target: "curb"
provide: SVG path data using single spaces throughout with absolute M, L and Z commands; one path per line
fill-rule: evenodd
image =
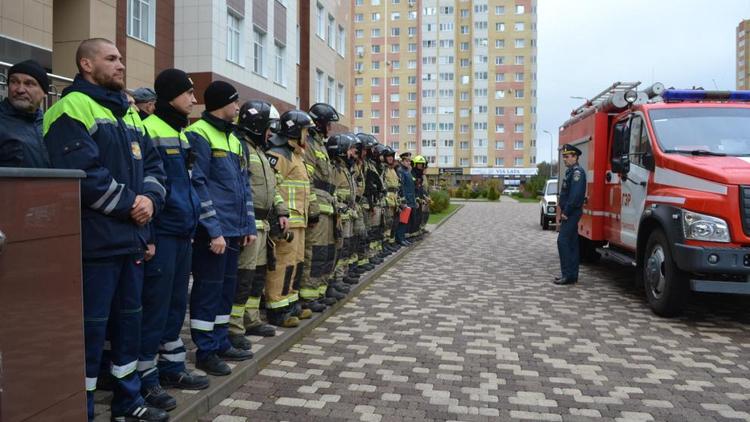
M 237 390 L 277 357 L 286 351 L 335 313 L 353 298 L 358 296 L 362 290 L 366 289 L 371 283 L 413 249 L 417 245 L 412 245 L 407 247 L 403 247 L 396 253 L 387 259 L 379 266 L 364 276 L 359 283 L 355 285 L 347 296 L 320 314 L 315 314 L 310 320 L 303 320 L 298 327 L 291 329 L 284 329 L 284 333 L 273 338 L 259 350 L 255 354 L 254 358 L 245 362 L 239 362 L 232 370 L 232 374 L 226 377 L 219 377 L 209 376 L 212 385 L 206 390 L 190 395 L 175 391 L 175 395 L 180 405 L 170 413 L 170 421 L 179 422 L 196 421 Z M 441 221 L 438 227 L 457 211 L 460 207 Z

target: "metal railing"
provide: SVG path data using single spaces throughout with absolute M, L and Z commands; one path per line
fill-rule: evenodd
M 42 109 L 46 111 L 48 107 L 55 103 L 62 95 L 62 91 L 73 82 L 73 79 L 58 75 L 49 73 L 46 73 L 50 81 L 50 88 L 42 105 Z M 8 90 L 7 73 L 12 64 L 0 60 L 0 100 L 7 98 Z

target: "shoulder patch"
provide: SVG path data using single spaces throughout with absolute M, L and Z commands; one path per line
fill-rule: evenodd
M 273 155 L 269 155 L 268 158 L 269 163 L 274 169 L 278 161 L 278 157 L 277 157 Z
M 581 178 L 581 171 L 577 169 L 573 172 L 573 180 L 575 181 L 579 181 Z

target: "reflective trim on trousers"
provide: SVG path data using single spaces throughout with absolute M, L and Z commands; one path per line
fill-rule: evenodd
M 92 391 L 96 390 L 97 381 L 97 377 L 89 378 L 91 377 L 86 377 L 85 379 L 85 383 L 86 391 Z
M 245 307 L 248 309 L 259 309 L 260 307 L 261 298 L 259 297 L 249 297 L 246 302 Z
M 167 354 L 163 354 L 160 356 L 160 360 L 164 361 L 177 362 L 184 362 L 186 357 L 186 352 L 179 352 L 181 353 Z
M 240 317 L 244 314 L 245 306 L 246 305 L 233 305 L 231 311 L 231 317 Z
M 129 375 L 134 372 L 137 368 L 137 364 L 138 362 L 134 360 L 134 361 L 127 363 L 128 364 L 118 366 L 113 364 L 111 370 L 112 375 L 118 378 L 123 378 Z
M 302 298 L 302 299 L 309 300 L 316 299 L 320 296 L 319 289 L 317 288 L 313 288 L 303 287 L 302 289 L 301 287 L 299 294 Z
M 291 294 L 288 298 L 289 304 L 291 304 L 299 300 L 299 296 L 298 293 L 293 293 L 295 294 Z
M 152 368 L 156 366 L 156 358 L 155 356 L 153 360 L 145 361 L 139 360 L 137 364 L 137 371 L 142 372 Z
M 183 342 L 180 337 L 180 339 L 170 342 L 164 343 L 160 346 L 160 350 L 163 351 L 172 351 L 178 349 L 176 348 L 184 347 L 184 343 Z
M 191 319 L 190 321 L 190 325 L 191 329 L 193 329 L 201 331 L 213 331 L 214 327 L 214 322 L 212 321 L 204 321 L 195 319 Z
M 228 324 L 230 319 L 230 315 L 217 315 L 214 322 L 216 325 L 223 324 Z
M 275 302 L 267 302 L 267 305 L 266 305 L 268 309 L 276 309 L 286 307 L 290 305 L 290 302 L 288 298 Z

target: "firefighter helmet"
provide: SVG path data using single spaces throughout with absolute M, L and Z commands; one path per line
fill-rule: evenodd
M 346 158 L 348 150 L 352 148 L 357 140 L 355 136 L 349 133 L 341 133 L 330 136 L 326 142 L 326 149 L 330 157 L 335 157 Z
M 261 136 L 265 134 L 266 129 L 270 128 L 274 131 L 278 130 L 280 116 L 278 110 L 271 104 L 267 102 L 259 100 L 251 100 L 246 102 L 241 106 L 239 116 L 238 125 L 241 129 L 245 130 L 254 135 Z
M 413 160 L 412 158 L 412 163 L 416 165 L 417 164 L 427 164 L 427 162 L 424 156 L 420 155 L 416 155 Z
M 324 103 L 317 103 L 310 106 L 309 114 L 315 123 L 324 125 L 329 122 L 334 122 L 339 121 L 339 115 L 335 109 L 331 105 Z
M 364 133 L 357 133 L 356 135 L 358 139 L 362 141 L 364 150 L 365 149 L 369 149 L 373 148 L 375 145 L 379 145 L 377 140 L 373 135 Z
M 281 136 L 290 139 L 301 140 L 303 129 L 313 127 L 314 124 L 311 118 L 306 112 L 299 110 L 291 110 L 281 114 L 279 121 L 279 127 L 277 133 Z

